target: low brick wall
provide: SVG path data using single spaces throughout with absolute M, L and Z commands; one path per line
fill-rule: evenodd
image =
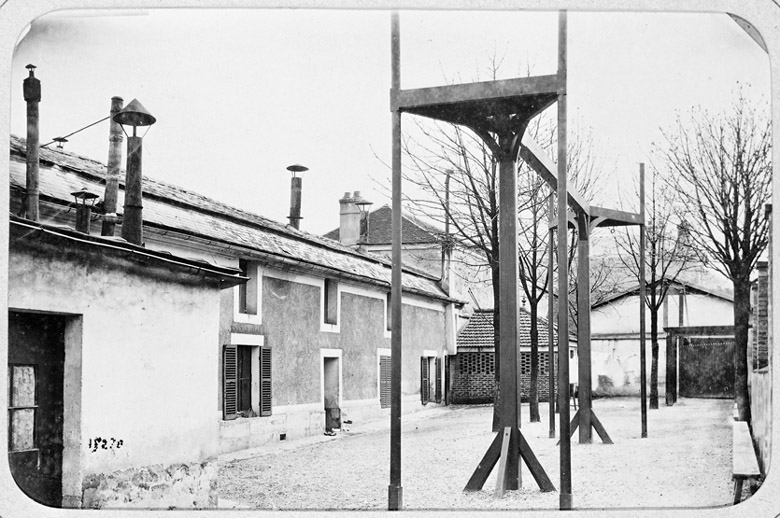
M 495 391 L 495 368 L 493 351 L 483 352 L 463 352 L 451 357 L 450 363 L 451 375 L 450 395 L 452 404 L 480 404 L 493 402 Z M 548 352 L 539 352 L 539 361 L 538 390 L 539 401 L 547 401 L 549 395 Z M 520 355 L 521 364 L 520 383 L 521 398 L 524 402 L 528 399 L 530 390 L 530 352 L 522 351 Z
M 82 484 L 82 508 L 102 509 L 119 508 L 143 508 L 174 509 L 213 508 L 217 507 L 218 491 L 218 466 L 215 458 L 202 463 L 145 466 L 140 468 L 131 468 L 107 474 L 94 474 L 86 476 Z

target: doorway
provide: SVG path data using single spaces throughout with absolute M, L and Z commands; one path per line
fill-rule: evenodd
M 22 491 L 34 500 L 47 506 L 62 507 L 64 377 L 66 317 L 59 315 L 28 313 L 10 311 L 9 315 L 8 386 L 8 430 L 9 464 L 12 476 Z
M 337 429 L 341 429 L 340 394 L 340 357 L 323 356 L 323 395 L 325 414 L 325 423 L 326 433 L 331 433 Z

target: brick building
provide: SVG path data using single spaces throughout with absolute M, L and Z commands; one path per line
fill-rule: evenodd
M 478 309 L 474 311 L 469 321 L 459 333 L 456 342 L 457 354 L 448 358 L 448 376 L 449 404 L 475 404 L 492 402 L 495 394 L 495 376 L 493 310 Z M 529 395 L 531 362 L 531 314 L 526 310 L 520 307 L 519 324 L 519 337 L 520 382 L 521 398 L 527 399 Z M 538 388 L 540 401 L 547 401 L 549 393 L 548 319 L 538 318 L 539 350 L 539 367 Z M 576 382 L 577 372 L 576 341 L 570 336 L 569 359 L 570 380 Z M 554 351 L 554 360 L 557 366 L 557 332 L 553 334 Z

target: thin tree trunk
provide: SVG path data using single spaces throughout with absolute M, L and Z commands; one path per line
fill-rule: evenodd
M 531 325 L 530 329 L 531 351 L 531 364 L 529 396 L 530 422 L 540 422 L 538 387 L 538 325 L 537 321 L 538 315 L 538 303 L 531 300 L 530 307 Z
M 650 308 L 650 320 L 651 350 L 652 359 L 651 364 L 649 406 L 650 409 L 659 409 L 658 398 L 658 360 L 659 354 L 658 331 L 658 307 L 654 306 Z
M 750 421 L 751 415 L 748 385 L 748 363 L 747 359 L 748 329 L 750 314 L 750 284 L 748 275 L 733 278 L 734 304 L 735 346 L 735 397 L 738 408 L 739 421 Z
M 496 263 L 492 268 L 493 296 L 494 305 L 493 312 L 494 348 L 495 388 L 492 427 L 492 432 L 499 432 L 501 420 L 500 417 L 500 332 L 499 291 L 500 282 L 499 281 L 499 268 Z M 496 256 L 499 252 L 495 250 Z

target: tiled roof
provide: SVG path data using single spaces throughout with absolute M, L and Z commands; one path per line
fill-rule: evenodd
M 302 267 L 323 268 L 389 287 L 391 280 L 391 262 L 383 258 L 355 250 L 328 239 L 304 232 L 272 220 L 222 203 L 197 193 L 144 176 L 144 224 L 152 227 L 179 231 L 254 250 L 280 262 L 295 262 Z M 106 166 L 100 162 L 74 154 L 53 149 L 40 148 L 40 196 L 67 205 L 72 201 L 71 192 L 86 188 L 97 193 L 103 193 Z M 12 190 L 24 189 L 26 181 L 26 147 L 24 139 L 11 135 L 10 181 Z M 406 271 L 403 275 L 403 291 L 443 300 L 451 300 L 440 288 L 434 278 Z M 124 183 L 121 179 L 117 207 L 122 208 L 124 201 Z
M 392 243 L 392 210 L 390 206 L 385 205 L 368 214 L 368 234 L 367 245 L 388 245 Z M 440 242 L 437 236 L 444 232 L 429 224 L 416 219 L 406 214 L 402 214 L 402 235 L 404 244 L 428 244 Z M 330 239 L 338 241 L 340 233 L 338 228 L 324 234 L 324 237 Z
M 456 343 L 457 347 L 475 347 L 490 348 L 494 347 L 494 336 L 493 319 L 494 313 L 492 309 L 477 309 L 473 313 L 468 322 L 458 335 Z M 531 315 L 527 310 L 519 308 L 518 335 L 519 347 L 530 348 L 531 344 L 530 332 L 531 324 Z M 538 332 L 538 346 L 546 348 L 548 343 L 548 320 L 539 316 L 537 320 Z M 557 348 L 557 332 L 553 332 L 553 340 Z

